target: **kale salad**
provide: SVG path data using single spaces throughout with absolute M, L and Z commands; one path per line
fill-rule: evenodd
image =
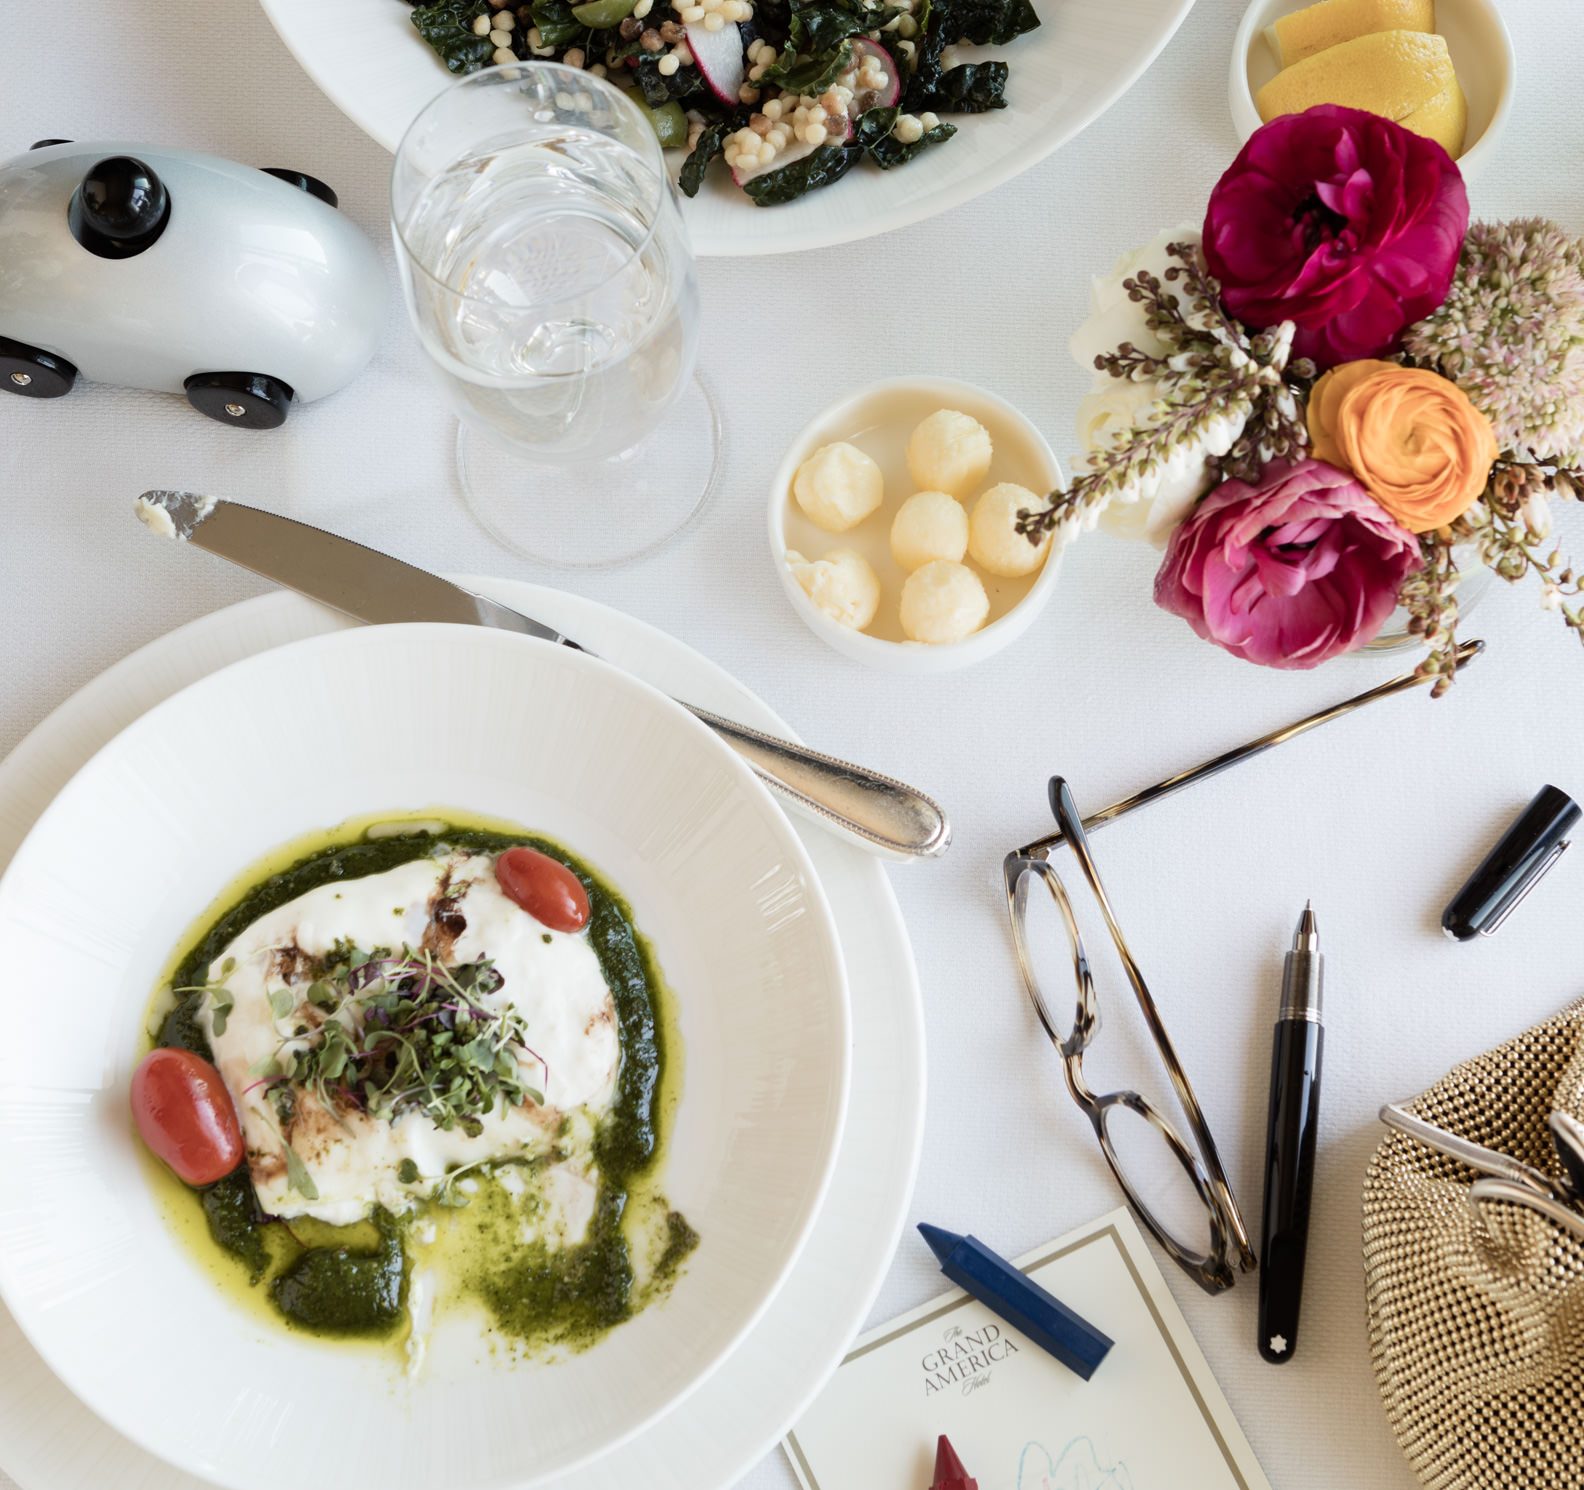
M 678 186 L 692 198 L 717 159 L 756 206 L 788 203 L 842 178 L 864 157 L 887 171 L 952 138 L 957 128 L 947 117 L 1006 108 L 1009 67 L 1003 60 L 957 60 L 955 47 L 1004 46 L 1041 23 L 1029 0 L 592 0 L 574 5 L 566 0 L 421 0 L 412 7 L 413 25 L 454 74 L 519 60 L 551 59 L 628 88 L 666 148 L 686 151 Z

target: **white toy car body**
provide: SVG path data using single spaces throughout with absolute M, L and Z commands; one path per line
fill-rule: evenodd
M 282 423 L 288 401 L 311 402 L 343 387 L 369 362 L 386 320 L 389 299 L 385 270 L 367 237 L 315 191 L 334 202 L 333 192 L 304 176 L 295 185 L 258 169 L 194 152 L 107 141 L 47 144 L 0 166 L 0 390 L 44 397 L 67 392 L 77 371 L 88 380 L 185 394 L 202 412 L 253 428 Z M 83 224 L 104 223 L 103 166 L 145 167 L 131 211 L 165 215 L 134 240 L 134 224 L 120 243 Z

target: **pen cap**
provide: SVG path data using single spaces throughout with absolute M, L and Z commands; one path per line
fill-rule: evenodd
M 1445 909 L 1441 923 L 1446 934 L 1460 941 L 1493 934 L 1571 843 L 1569 837 L 1584 812 L 1574 800 L 1555 786 L 1545 785 L 1496 844 Z

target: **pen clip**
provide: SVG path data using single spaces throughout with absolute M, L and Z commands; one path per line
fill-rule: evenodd
M 1502 904 L 1493 919 L 1479 930 L 1480 936 L 1490 936 L 1497 932 L 1509 917 L 1555 864 L 1571 843 L 1571 839 L 1564 839 L 1555 844 L 1545 858 L 1509 896 Z

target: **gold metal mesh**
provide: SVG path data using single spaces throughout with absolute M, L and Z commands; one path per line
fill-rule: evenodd
M 1579 1490 L 1584 1484 L 1584 1244 L 1527 1207 L 1468 1199 L 1476 1172 L 1393 1130 L 1381 1143 L 1367 1172 L 1363 1200 L 1363 1237 L 1370 1338 L 1375 1372 L 1391 1427 L 1416 1474 L 1432 1490 Z M 1584 1000 L 1498 1048 L 1461 1064 L 1407 1108 L 1432 1123 L 1554 1175 L 1561 1174 L 1546 1122 L 1554 1107 L 1584 1120 Z

